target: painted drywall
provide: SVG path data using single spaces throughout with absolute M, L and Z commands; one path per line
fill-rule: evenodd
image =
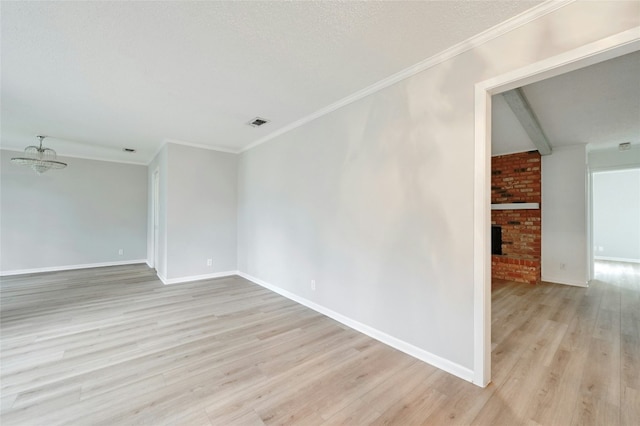
M 542 281 L 582 286 L 587 284 L 587 218 L 586 184 L 587 180 L 586 167 L 586 145 L 577 145 L 568 147 L 556 148 L 551 155 L 542 156 Z
M 0 197 L 1 201 L 0 214 L 1 268 L 2 274 L 110 263 L 144 260 L 146 256 L 147 192 L 147 166 L 72 158 L 62 158 L 69 164 L 67 168 L 38 175 L 29 168 L 10 163 L 11 157 L 20 156 L 20 152 L 1 150 L 1 162 Z M 124 254 L 118 254 L 121 248 Z
M 638 25 L 638 6 L 631 3 L 573 3 L 557 11 L 316 120 L 243 153 L 239 170 L 239 269 L 246 274 L 379 331 L 467 370 L 473 369 L 473 291 L 474 85 L 479 82 Z M 316 291 L 311 289 L 310 280 L 316 281 Z
M 167 147 L 168 170 L 166 215 L 167 255 L 167 272 L 165 276 L 168 280 L 180 280 L 237 270 L 237 155 L 170 143 Z M 207 265 L 207 259 L 212 259 L 212 266 Z
M 470 366 L 472 347 L 457 344 L 471 342 L 472 292 L 461 291 L 465 282 L 472 283 L 472 269 L 465 269 L 465 261 L 472 261 L 472 241 L 463 225 L 472 221 L 471 174 L 456 176 L 457 162 L 472 162 L 473 152 L 461 153 L 423 142 L 430 131 L 446 133 L 459 140 L 472 136 L 468 128 L 447 129 L 447 123 L 428 120 L 431 110 L 421 116 L 431 122 L 418 129 L 412 119 L 405 85 L 396 85 L 379 94 L 353 104 L 243 154 L 240 169 L 240 270 L 244 272 L 415 346 L 430 349 L 437 354 Z M 438 353 L 437 347 L 447 348 L 452 352 Z M 467 187 L 466 191 L 451 190 L 459 185 Z M 316 281 L 316 291 L 311 290 L 311 279 Z
M 640 167 L 640 145 L 636 144 L 631 146 L 632 149 L 621 151 L 616 147 L 611 147 L 603 149 L 598 149 L 592 148 L 588 153 L 588 162 L 589 170 L 594 171 L 608 170 L 626 168 L 635 168 Z
M 167 214 L 168 196 L 167 192 L 168 170 L 168 146 L 164 144 L 148 166 L 148 206 L 147 229 L 147 263 L 155 268 L 160 277 L 167 277 Z M 158 227 L 157 240 L 154 242 L 153 201 L 153 175 L 157 170 L 159 179 L 158 186 L 158 215 L 157 213 L 158 223 L 154 225 Z M 158 255 L 157 264 L 153 263 L 154 251 L 154 243 L 158 245 L 157 251 Z
M 593 210 L 593 243 L 594 257 L 597 259 L 614 260 L 630 262 L 640 262 L 640 168 L 634 169 L 593 173 L 592 178 Z

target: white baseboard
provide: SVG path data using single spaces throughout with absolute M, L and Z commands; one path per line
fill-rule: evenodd
M 426 351 L 404 341 L 396 338 L 381 331 L 352 319 L 325 307 L 308 300 L 288 291 L 261 280 L 243 272 L 237 272 L 238 275 L 263 287 L 335 320 L 353 329 L 411 356 L 447 372 L 467 381 L 472 382 L 474 377 L 474 372 L 470 369 Z
M 239 275 L 238 271 L 226 271 L 208 274 L 191 276 L 182 277 L 169 279 L 163 276 L 158 273 L 158 278 L 166 285 L 183 283 L 217 278 Z
M 615 257 L 598 256 L 594 256 L 595 261 L 596 260 L 600 260 L 611 261 L 629 263 L 640 263 L 640 259 L 623 258 Z
M 137 260 L 120 261 L 96 263 L 89 264 L 71 265 L 48 267 L 18 270 L 0 271 L 0 276 L 7 276 L 27 274 L 61 271 L 79 269 L 83 269 L 100 267 L 117 266 L 135 264 L 142 264 L 146 263 L 146 259 L 139 259 Z
M 588 283 L 579 281 L 568 280 L 560 278 L 549 277 L 542 276 L 541 281 L 553 283 L 573 286 L 580 287 L 588 287 Z

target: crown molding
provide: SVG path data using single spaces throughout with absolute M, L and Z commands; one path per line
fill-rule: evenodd
M 165 138 L 150 158 L 146 165 L 150 165 L 163 148 L 169 143 L 173 144 L 186 146 L 203 149 L 220 152 L 234 154 L 238 154 L 241 152 L 238 150 L 234 150 L 227 148 L 216 146 L 212 146 L 201 144 L 193 143 L 185 141 L 174 139 L 169 138 Z
M 576 1 L 577 0 L 549 0 L 480 33 L 441 52 L 371 85 L 317 111 L 285 126 L 269 134 L 242 148 L 239 152 L 245 152 L 266 142 L 316 119 L 394 84 L 470 50 L 522 26 L 528 23 Z
M 142 161 L 128 161 L 115 159 L 111 159 L 100 157 L 89 156 L 85 155 L 67 154 L 63 152 L 56 150 L 57 157 L 70 158 L 82 159 L 86 160 L 107 162 L 125 164 L 134 165 L 138 165 L 147 166 L 149 163 Z M 2 146 L 0 149 L 6 151 L 20 152 L 24 152 L 24 148 L 19 148 L 11 146 Z
M 58 154 L 58 157 L 74 158 L 90 160 L 95 161 L 99 161 L 116 163 L 134 165 L 140 165 L 145 166 L 149 163 L 142 161 L 128 161 L 113 159 L 102 158 L 96 157 L 76 155 L 69 155 L 64 153 L 62 154 Z
M 241 151 L 218 146 L 213 146 L 201 144 L 193 143 L 185 141 L 173 139 L 163 139 L 163 145 L 169 143 L 186 146 L 209 150 L 233 154 L 237 154 Z

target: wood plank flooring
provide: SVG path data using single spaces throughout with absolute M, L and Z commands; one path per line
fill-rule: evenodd
M 589 289 L 550 284 L 530 285 L 496 281 L 493 292 L 492 339 L 493 383 L 484 390 L 421 362 L 238 277 L 163 286 L 150 268 L 140 265 L 2 278 L 1 289 L 1 313 L 0 420 L 3 425 L 118 424 L 223 425 L 300 424 L 305 425 L 423 424 L 534 425 L 637 425 L 640 421 L 640 265 L 626 264 L 622 269 L 611 263 L 598 263 L 598 278 Z

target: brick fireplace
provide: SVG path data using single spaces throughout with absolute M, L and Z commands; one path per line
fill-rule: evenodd
M 541 280 L 541 209 L 530 203 L 541 205 L 541 157 L 536 151 L 492 157 L 491 199 L 492 207 L 491 217 L 492 225 L 500 227 L 492 232 L 501 232 L 501 255 L 492 254 L 492 278 L 535 284 Z

